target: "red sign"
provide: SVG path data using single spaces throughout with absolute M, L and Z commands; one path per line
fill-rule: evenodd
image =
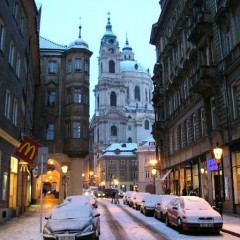
M 20 158 L 29 163 L 30 164 L 32 164 L 35 157 L 37 156 L 38 152 L 38 148 L 42 146 L 42 145 L 38 143 L 30 138 L 25 136 L 21 144 L 15 152 L 15 155 Z

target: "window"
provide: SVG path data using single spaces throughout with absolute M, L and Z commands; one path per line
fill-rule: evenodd
M 73 138 L 80 138 L 80 122 L 73 122 L 73 126 L 72 133 Z
M 116 93 L 115 92 L 111 92 L 110 99 L 110 106 L 116 106 Z
M 71 136 L 71 128 L 70 123 L 66 123 L 66 134 L 65 134 L 67 139 L 69 139 Z
M 20 18 L 20 23 L 19 27 L 22 34 L 24 34 L 25 18 L 26 17 L 22 14 Z
M 4 50 L 4 45 L 5 31 L 5 27 L 3 22 L 0 18 L 0 50 L 4 51 L 2 50 Z
M 20 76 L 20 74 L 21 60 L 19 53 L 17 56 L 16 63 L 16 74 L 19 78 Z
M 128 125 L 128 130 L 131 131 L 132 131 L 132 125 Z
M 89 61 L 87 60 L 85 60 L 84 65 L 84 72 L 89 72 Z
M 110 165 L 114 166 L 115 164 L 115 160 L 110 160 L 109 165 Z M 114 177 L 112 173 L 111 176 L 112 177 Z
M 48 73 L 51 74 L 56 74 L 57 72 L 57 62 L 55 61 L 49 61 L 48 64 Z
M 179 138 L 178 136 L 179 142 L 179 144 L 180 150 L 183 146 L 183 126 L 181 125 L 179 125 Z
M 211 117 L 212 129 L 213 130 L 215 130 L 217 126 L 216 117 L 216 111 L 215 100 L 213 96 L 210 100 Z
M 48 93 L 47 105 L 50 106 L 55 106 L 56 102 L 56 91 L 54 90 L 50 90 Z
M 134 97 L 135 95 L 135 101 L 140 101 L 140 90 L 139 86 L 135 86 Z
M 190 124 L 188 119 L 186 122 L 186 144 L 189 145 L 190 143 Z
M 54 140 L 54 135 L 55 125 L 53 124 L 49 124 L 47 125 L 46 126 L 46 140 Z
M 137 166 L 138 164 L 138 160 L 131 160 L 131 166 Z
M 228 25 L 226 28 L 225 35 L 226 49 L 227 53 L 230 52 L 231 48 L 231 39 L 230 32 L 230 28 Z
M 67 68 L 67 72 L 70 73 L 72 72 L 72 60 L 70 59 L 69 58 Z
M 19 4 L 17 0 L 14 1 L 13 14 L 14 16 L 17 21 L 19 9 Z
M 201 137 L 205 136 L 204 135 L 204 110 L 205 109 L 201 108 L 200 113 L 200 121 L 201 133 Z
M 14 67 L 14 63 L 15 51 L 15 45 L 13 41 L 10 42 L 9 58 L 9 62 L 12 67 Z
M 3 174 L 2 189 L 2 200 L 7 200 L 7 196 L 8 182 L 8 172 L 4 172 Z
M 75 71 L 81 71 L 81 58 L 76 58 L 75 61 Z
M 146 179 L 150 178 L 150 171 L 149 170 L 145 170 L 145 178 L 148 178 Z
M 236 83 L 235 83 L 231 85 L 231 93 L 232 103 L 232 107 L 233 119 L 235 119 L 239 117 L 239 110 L 238 101 L 237 92 L 237 88 Z
M 18 112 L 18 103 L 16 99 L 14 99 L 13 104 L 13 122 L 15 126 L 17 126 L 17 122 Z
M 240 188 L 239 181 L 240 183 L 240 152 L 237 152 L 233 157 L 233 162 L 232 166 L 233 166 L 232 172 L 233 178 L 233 182 L 234 188 L 233 186 L 234 192 L 234 197 L 235 195 L 234 202 L 236 204 L 240 204 L 240 200 L 239 196 Z
M 126 164 L 126 160 L 120 160 L 120 164 L 121 166 L 125 166 Z
M 11 105 L 11 96 L 10 91 L 7 90 L 6 92 L 5 101 L 5 107 L 4 116 L 8 118 L 9 119 L 10 119 Z
M 197 138 L 197 117 L 195 113 L 192 118 L 193 133 L 193 140 L 195 141 Z
M 147 120 L 145 120 L 144 127 L 145 125 L 145 130 L 149 130 L 149 121 Z
M 115 62 L 112 60 L 110 60 L 109 63 L 109 73 L 115 73 Z
M 67 89 L 66 96 L 66 102 L 67 104 L 71 104 L 72 101 L 70 100 L 72 99 L 71 96 L 71 89 L 69 89 L 71 88 Z
M 128 143 L 132 143 L 132 138 L 130 136 L 128 139 Z
M 81 103 L 82 101 L 82 97 L 81 90 L 79 87 L 78 89 L 74 89 L 74 103 Z
M 111 129 L 111 136 L 117 136 L 117 127 L 116 126 L 112 126 Z

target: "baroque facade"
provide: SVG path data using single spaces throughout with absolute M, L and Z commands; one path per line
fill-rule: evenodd
M 136 144 L 151 136 L 151 127 L 154 121 L 154 115 L 153 108 L 151 103 L 153 86 L 149 70 L 145 68 L 134 59 L 134 53 L 127 39 L 124 47 L 120 51 L 119 43 L 117 37 L 113 32 L 109 16 L 106 28 L 106 30 L 101 40 L 99 56 L 99 77 L 98 83 L 95 87 L 94 91 L 95 97 L 95 112 L 91 121 L 90 137 L 91 136 L 90 146 L 91 151 L 90 156 L 91 168 L 98 179 L 98 184 L 110 182 L 111 174 L 116 175 L 116 173 L 110 173 L 106 174 L 106 170 L 100 162 L 103 151 L 107 149 L 112 143 L 119 143 L 123 144 L 132 143 Z M 137 170 L 133 170 L 137 159 L 133 160 L 133 168 L 130 172 L 132 176 L 128 178 L 132 183 L 126 186 L 129 191 L 130 185 L 134 184 L 134 179 L 138 179 Z M 103 175 L 105 178 L 98 178 Z
M 156 46 L 157 57 L 152 80 L 154 84 L 153 103 L 156 115 L 153 127 L 153 133 L 160 156 L 160 170 L 163 174 L 167 169 L 169 174 L 163 183 L 163 187 L 169 187 L 172 193 L 179 195 L 184 186 L 196 188 L 202 197 L 206 188 L 209 202 L 223 208 L 227 212 L 240 212 L 240 206 L 240 103 L 240 81 L 239 77 L 240 69 L 240 47 L 240 2 L 233 0 L 223 0 L 219 1 L 207 0 L 194 0 L 172 1 L 160 0 L 161 13 L 157 22 L 152 27 L 150 42 Z M 218 142 L 223 151 L 223 155 L 218 166 L 212 151 Z
M 51 174 L 44 174 L 43 179 L 45 185 L 50 181 L 51 186 L 55 191 L 60 193 L 60 199 L 67 195 L 76 195 L 82 193 L 82 165 L 88 155 L 89 147 L 89 86 L 90 58 L 92 53 L 89 49 L 88 45 L 81 37 L 81 25 L 79 28 L 79 37 L 67 46 L 57 44 L 40 36 L 41 83 L 36 90 L 35 110 L 35 120 L 34 125 L 37 130 L 34 135 L 36 140 L 44 146 L 48 148 L 48 156 L 47 169 L 52 169 Z M 36 197 L 37 199 L 41 184 L 39 178 L 36 182 Z M 67 166 L 68 170 L 66 174 L 62 172 L 62 166 Z
M 20 0 L 16 1 L 2 0 L 0 2 L 0 223 L 7 220 L 13 216 L 19 216 L 31 202 L 31 174 L 29 165 L 14 155 L 15 150 L 20 144 L 21 138 L 25 135 L 32 137 L 33 133 L 33 106 L 35 91 L 35 86 L 39 85 L 40 79 L 39 44 L 38 40 L 39 36 L 38 29 L 38 13 L 34 0 Z

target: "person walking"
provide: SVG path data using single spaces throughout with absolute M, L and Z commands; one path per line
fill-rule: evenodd
M 115 203 L 115 190 L 112 190 L 112 191 L 111 195 L 112 199 L 111 203 Z
M 187 192 L 186 187 L 185 185 L 184 188 L 182 190 L 182 196 L 187 196 Z
M 115 203 L 117 204 L 121 203 L 119 201 L 119 194 L 117 190 L 115 192 Z

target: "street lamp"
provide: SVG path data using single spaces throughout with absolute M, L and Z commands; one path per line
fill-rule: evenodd
M 203 184 L 203 175 L 205 171 L 204 168 L 202 168 L 200 169 L 201 175 L 201 195 L 203 199 L 204 197 Z
M 216 197 L 216 204 L 218 207 L 221 214 L 222 212 L 222 206 L 221 191 L 220 174 L 220 164 L 223 152 L 223 149 L 219 147 L 219 144 L 217 140 L 216 146 L 213 150 L 214 156 L 215 157 L 218 168 L 218 191 Z
M 62 179 L 64 186 L 64 200 L 66 198 L 67 192 L 67 178 L 66 174 L 68 170 L 68 165 L 64 165 L 61 167 L 63 174 L 64 174 Z
M 153 193 L 156 194 L 156 187 L 155 180 L 157 172 L 157 168 L 156 170 L 155 165 L 152 170 L 151 170 L 153 178 L 153 186 L 154 190 L 153 188 Z
M 156 163 L 157 165 L 157 160 L 150 160 L 150 164 L 152 165 L 152 170 L 151 171 L 153 179 L 153 193 L 156 194 L 156 186 L 155 179 L 157 174 Z

